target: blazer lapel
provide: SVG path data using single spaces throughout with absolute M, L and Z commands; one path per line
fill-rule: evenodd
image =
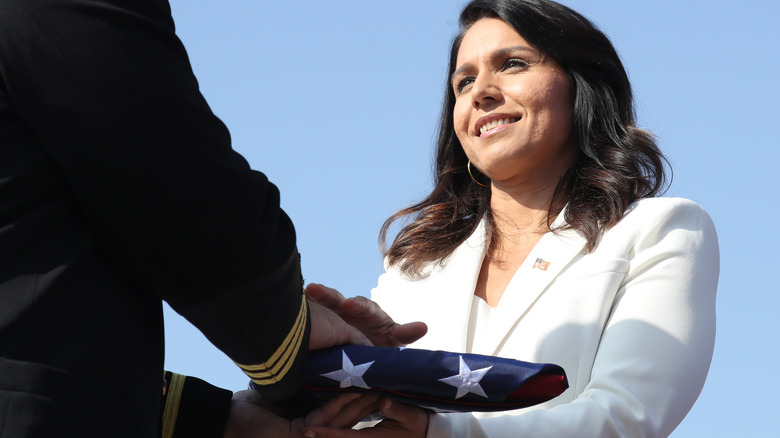
M 427 306 L 423 311 L 425 316 L 422 320 L 430 323 L 430 327 L 437 327 L 436 333 L 430 333 L 421 340 L 421 348 L 428 348 L 429 341 L 435 350 L 458 351 L 465 352 L 469 317 L 475 289 L 485 250 L 485 228 L 482 221 L 472 235 L 452 253 L 443 266 L 433 268 L 424 285 L 426 294 L 430 294 L 423 306 Z
M 478 341 L 481 351 L 487 351 L 495 355 L 499 350 L 515 325 L 530 309 L 547 287 L 572 260 L 583 251 L 586 241 L 579 233 L 573 230 L 566 230 L 556 234 L 551 232 L 546 233 L 533 249 L 525 261 L 515 273 L 502 296 L 498 306 L 491 314 L 490 335 Z M 565 224 L 562 212 L 552 226 Z

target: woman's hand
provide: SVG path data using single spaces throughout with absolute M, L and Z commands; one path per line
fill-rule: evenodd
M 401 325 L 397 323 L 374 302 L 364 297 L 359 296 L 347 299 L 336 290 L 320 284 L 313 283 L 306 286 L 305 292 L 309 300 L 317 303 L 329 309 L 339 316 L 346 322 L 360 331 L 376 346 L 383 347 L 399 347 L 413 342 L 425 335 L 428 327 L 422 322 L 415 322 Z
M 380 397 L 372 393 L 362 394 L 345 393 L 335 397 L 322 406 L 312 411 L 303 418 L 297 418 L 291 421 L 281 417 L 273 412 L 273 406 L 266 404 L 256 390 L 243 390 L 235 393 L 232 398 L 231 407 L 225 433 L 225 438 L 303 438 L 303 428 L 315 426 L 329 428 L 335 430 L 348 429 L 379 409 L 378 402 Z
M 349 430 L 318 426 L 308 426 L 303 429 L 303 435 L 308 438 L 425 438 L 427 434 L 428 422 L 428 414 L 421 408 L 388 399 L 382 399 L 379 404 L 381 413 L 386 418 L 374 427 L 360 430 Z
M 365 418 L 379 410 L 379 404 L 380 398 L 377 394 L 371 393 L 365 393 L 361 394 L 353 393 L 347 393 L 334 397 L 325 404 L 309 413 L 305 418 L 303 422 L 305 427 L 313 427 L 318 426 L 333 429 L 349 429 Z

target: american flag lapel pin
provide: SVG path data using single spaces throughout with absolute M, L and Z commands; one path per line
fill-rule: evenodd
M 550 262 L 544 260 L 538 257 L 534 263 L 533 268 L 535 268 L 539 269 L 543 271 L 546 271 L 550 264 Z

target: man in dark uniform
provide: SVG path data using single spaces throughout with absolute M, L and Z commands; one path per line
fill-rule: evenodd
M 279 191 L 232 149 L 228 132 L 201 96 L 184 48 L 176 36 L 167 0 L 0 0 L 0 437 L 154 437 L 158 432 L 162 386 L 163 344 L 162 299 L 195 325 L 255 382 L 265 400 L 284 399 L 297 389 L 307 348 L 359 341 L 356 335 L 326 316 L 324 306 L 311 313 L 302 292 L 302 279 L 292 223 L 279 206 Z M 220 436 L 226 420 L 228 399 L 224 395 L 211 398 L 218 415 L 200 417 L 199 436 Z M 312 324 L 325 328 L 317 339 L 309 337 Z M 178 400 L 172 408 L 174 421 L 177 407 L 192 405 Z

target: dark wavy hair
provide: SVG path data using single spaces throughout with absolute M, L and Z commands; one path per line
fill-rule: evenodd
M 457 54 L 464 36 L 472 24 L 483 18 L 498 18 L 512 26 L 524 39 L 563 69 L 573 87 L 572 134 L 579 147 L 578 155 L 559 180 L 546 217 L 548 226 L 565 205 L 566 228 L 577 229 L 587 240 L 588 251 L 593 249 L 602 233 L 620 220 L 629 204 L 640 198 L 656 196 L 666 187 L 665 159 L 656 145 L 652 134 L 635 126 L 635 114 L 630 82 L 619 57 L 608 37 L 586 18 L 569 8 L 549 0 L 474 0 L 465 7 L 460 16 L 460 30 L 452 43 L 444 102 L 439 126 L 433 190 L 427 198 L 394 214 L 384 223 L 380 235 L 380 242 L 391 266 L 401 262 L 401 271 L 412 275 L 419 274 L 427 263 L 445 260 L 474 230 L 484 216 L 487 220 L 490 237 L 488 247 L 490 252 L 497 237 L 490 205 L 491 187 L 481 187 L 473 182 L 466 168 L 468 160 L 454 131 L 453 112 L 456 98 L 448 79 L 456 67 Z M 390 224 L 401 218 L 408 219 L 387 251 L 384 245 Z

